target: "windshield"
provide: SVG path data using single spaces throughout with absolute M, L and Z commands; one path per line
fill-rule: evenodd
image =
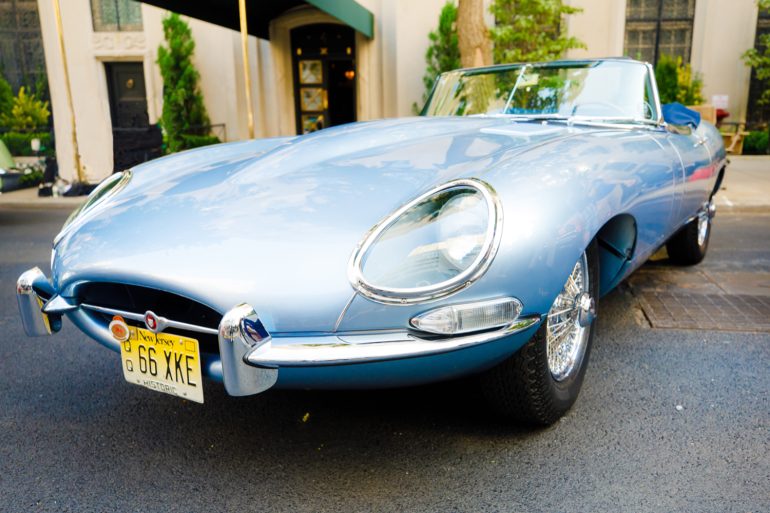
M 609 60 L 607 61 L 516 65 L 509 67 L 447 72 L 441 75 L 424 111 L 428 116 L 511 115 L 552 118 L 594 118 L 605 121 L 657 122 L 658 118 L 646 65 L 638 62 Z

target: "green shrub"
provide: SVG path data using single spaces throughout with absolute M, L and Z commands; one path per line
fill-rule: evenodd
M 451 2 L 447 2 L 442 9 L 439 16 L 439 23 L 437 29 L 429 33 L 430 46 L 426 52 L 425 58 L 427 66 L 423 81 L 425 88 L 422 100 L 424 104 L 432 90 L 436 79 L 440 73 L 460 68 L 460 55 L 456 23 L 457 19 L 457 7 Z M 415 102 L 413 109 L 417 114 L 421 110 Z
M 198 83 L 199 75 L 192 61 L 195 45 L 190 28 L 178 14 L 172 13 L 163 19 L 163 29 L 166 45 L 160 45 L 158 49 L 158 62 L 163 80 L 163 106 L 161 118 L 161 124 L 166 136 L 167 152 L 175 152 L 186 148 L 184 141 L 185 134 L 192 132 L 191 127 L 206 126 L 210 124 Z
M 48 125 L 48 120 L 50 116 L 50 112 L 48 108 L 48 102 L 41 101 L 33 94 L 28 94 L 22 86 L 14 100 L 10 113 L 4 114 L 0 120 L 0 124 L 12 131 L 19 132 L 32 132 Z
M 28 133 L 8 132 L 0 136 L 0 137 L 12 155 L 17 156 L 34 156 L 35 154 L 31 148 L 31 143 L 32 139 L 36 138 L 40 139 L 41 145 L 41 149 L 39 153 L 42 155 L 52 155 L 53 153 L 50 142 L 50 133 Z
M 11 86 L 5 79 L 4 77 L 0 75 L 0 119 L 2 119 L 6 116 L 10 115 L 13 106 L 14 98 Z
M 666 104 L 676 102 L 678 86 L 678 69 L 676 60 L 672 57 L 664 54 L 660 56 L 659 60 L 655 67 L 655 75 L 657 83 L 660 100 L 661 104 Z
M 681 58 L 662 54 L 655 67 L 655 72 L 661 104 L 677 102 L 687 105 L 698 105 L 704 102 L 701 91 L 703 86 L 703 82 L 700 73 L 693 72 L 689 63 L 684 65 Z
M 677 101 L 685 105 L 699 105 L 705 102 L 702 94 L 703 81 L 701 74 L 692 71 L 690 64 L 682 65 L 680 57 L 677 62 L 679 67 L 678 74 L 678 84 Z
M 181 135 L 182 144 L 183 148 L 190 149 L 214 144 L 218 144 L 221 142 L 218 137 L 210 135 L 203 135 L 185 134 Z
M 44 170 L 39 166 L 31 166 L 21 171 L 24 173 L 19 179 L 20 184 L 24 187 L 32 187 L 37 185 L 41 183 L 43 179 L 44 175 Z
M 750 131 L 748 135 L 745 137 L 743 147 L 743 154 L 752 155 L 762 155 L 767 154 L 770 149 L 769 147 L 770 137 L 767 131 Z

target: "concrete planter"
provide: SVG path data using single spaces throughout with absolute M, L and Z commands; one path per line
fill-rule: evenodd
M 1 174 L 0 175 L 0 192 L 4 193 L 20 189 L 26 187 L 31 186 L 26 184 L 22 185 L 21 179 L 23 175 L 22 173 L 14 172 L 6 172 Z

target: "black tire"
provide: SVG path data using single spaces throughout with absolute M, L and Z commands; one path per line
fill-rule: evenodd
M 561 381 L 554 379 L 548 365 L 547 346 L 547 318 L 530 340 L 516 353 L 508 359 L 481 376 L 481 385 L 483 394 L 492 408 L 504 417 L 521 423 L 539 426 L 547 426 L 553 424 L 567 412 L 577 399 L 584 377 L 588 362 L 595 329 L 595 321 L 587 327 L 589 331 L 582 360 L 570 375 Z M 598 258 L 595 240 L 586 251 L 589 273 L 589 291 L 595 302 L 598 297 Z
M 695 265 L 701 262 L 705 257 L 708 247 L 711 231 L 711 217 L 704 215 L 707 225 L 705 238 L 702 244 L 699 244 L 698 238 L 699 226 L 699 217 L 697 216 L 678 231 L 666 242 L 666 247 L 670 261 L 675 264 L 684 266 Z

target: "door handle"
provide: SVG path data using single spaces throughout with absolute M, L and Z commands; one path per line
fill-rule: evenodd
M 706 138 L 698 138 L 694 144 L 693 147 L 697 147 L 705 144 L 707 140 Z

